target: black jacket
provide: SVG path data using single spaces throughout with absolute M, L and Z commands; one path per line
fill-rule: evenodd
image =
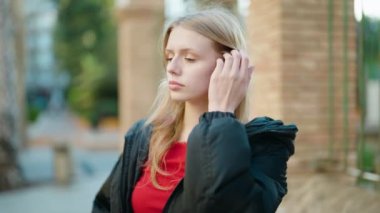
M 216 112 L 209 112 L 202 115 L 199 122 L 188 137 L 185 176 L 179 183 L 166 204 L 163 212 L 174 213 L 206 213 L 235 212 L 242 213 L 246 212 L 269 213 L 275 212 L 287 190 L 286 175 L 287 161 L 294 152 L 294 141 L 297 130 L 296 125 L 283 125 L 282 121 L 277 121 L 267 117 L 256 118 L 244 125 L 236 119 L 232 113 Z M 151 132 L 151 126 L 146 127 L 141 120 L 135 124 L 128 132 L 125 137 L 125 143 L 123 152 L 109 176 L 95 197 L 92 212 L 132 213 L 131 196 L 133 189 L 141 173 L 141 169 L 147 158 L 148 150 L 148 144 Z

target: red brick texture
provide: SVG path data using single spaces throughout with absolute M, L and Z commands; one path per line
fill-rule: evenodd
M 298 145 L 326 148 L 329 136 L 329 89 L 328 26 L 328 0 L 268 0 L 266 1 L 252 1 L 250 8 L 250 13 L 247 19 L 251 54 L 256 67 L 252 92 L 252 116 L 258 116 L 265 115 L 284 120 L 286 122 L 293 122 L 297 124 L 300 130 L 297 140 Z M 333 93 L 335 113 L 334 117 L 335 125 L 333 125 L 335 146 L 342 147 L 343 141 L 343 120 L 344 110 L 343 99 L 344 95 L 343 88 L 344 65 L 343 60 L 343 1 L 334 1 L 333 36 L 333 51 L 334 61 L 333 65 L 335 92 Z M 349 0 L 348 5 L 348 72 L 348 106 L 349 134 L 350 144 L 354 143 L 358 124 L 357 107 L 356 39 L 353 1 Z

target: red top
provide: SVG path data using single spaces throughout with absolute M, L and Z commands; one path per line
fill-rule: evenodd
M 132 207 L 135 213 L 161 213 L 169 197 L 181 179 L 183 178 L 185 170 L 186 148 L 186 143 L 175 142 L 172 146 L 168 151 L 164 159 L 165 164 L 161 164 L 163 169 L 172 175 L 168 176 L 161 175 L 157 173 L 157 180 L 160 186 L 169 187 L 169 190 L 161 190 L 154 187 L 150 179 L 150 167 L 145 167 L 142 175 L 138 181 L 132 193 Z

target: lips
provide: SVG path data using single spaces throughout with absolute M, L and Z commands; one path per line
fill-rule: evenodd
M 175 91 L 180 90 L 183 86 L 184 88 L 184 85 L 178 82 L 174 81 L 169 81 L 169 89 L 173 91 Z
M 184 85 L 178 82 L 174 81 L 169 81 L 169 86 L 174 85 L 172 86 L 176 86 L 183 87 Z

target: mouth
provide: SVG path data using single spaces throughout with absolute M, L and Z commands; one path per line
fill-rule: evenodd
M 184 85 L 178 82 L 174 81 L 169 81 L 169 89 L 171 90 L 175 90 L 173 91 L 181 89 L 183 86 L 184 88 Z
M 169 81 L 169 86 L 173 85 L 171 86 L 177 86 L 184 87 L 184 85 L 178 82 L 174 81 Z

